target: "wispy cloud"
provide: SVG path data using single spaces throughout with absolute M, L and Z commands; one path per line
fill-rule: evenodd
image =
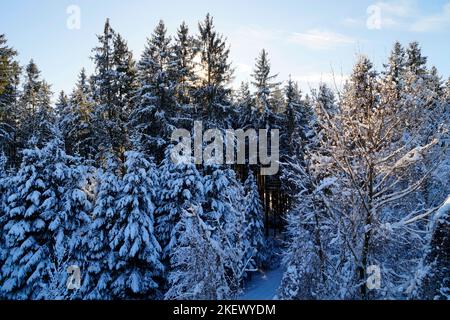
M 428 16 L 420 17 L 416 22 L 412 24 L 411 29 L 413 31 L 419 32 L 436 31 L 446 28 L 450 27 L 450 3 L 448 3 L 442 8 L 442 12 Z
M 292 33 L 288 38 L 290 42 L 294 43 L 313 49 L 329 49 L 340 45 L 344 45 L 355 44 L 356 40 L 348 36 L 338 33 L 330 31 L 318 29 L 314 29 L 301 33 Z
M 279 30 L 264 28 L 257 26 L 246 26 L 238 29 L 237 31 L 237 35 L 240 39 L 244 39 L 245 43 L 258 43 L 283 42 L 287 41 L 288 43 L 300 45 L 311 49 L 322 50 L 330 49 L 339 46 L 352 44 L 356 43 L 356 39 L 346 35 L 324 29 L 315 28 L 302 32 L 291 32 L 284 30 Z

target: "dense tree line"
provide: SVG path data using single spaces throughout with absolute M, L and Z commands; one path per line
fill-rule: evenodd
M 291 204 L 287 217 L 286 270 L 278 296 L 285 299 L 351 298 L 355 299 L 448 297 L 448 216 L 441 208 L 438 219 L 435 213 L 450 192 L 448 184 L 449 170 L 448 132 L 450 97 L 449 81 L 444 85 L 435 68 L 428 68 L 418 44 L 412 42 L 406 50 L 397 42 L 381 74 L 377 74 L 367 57 L 360 57 L 342 93 L 323 85 L 305 96 L 291 78 L 283 85 L 272 72 L 267 51 L 262 50 L 256 61 L 251 83 L 244 83 L 236 90 L 231 89 L 233 70 L 226 41 L 215 29 L 212 17 L 207 15 L 193 35 L 183 22 L 174 37 L 169 36 L 162 20 L 148 38 L 140 60 L 135 60 L 124 39 L 107 20 L 92 55 L 96 71 L 90 76 L 82 69 L 71 94 L 61 92 L 53 106 L 51 87 L 42 78 L 34 60 L 22 68 L 17 61 L 17 54 L 7 43 L 4 35 L 0 35 L 0 297 L 10 299 L 221 299 L 237 297 L 247 273 L 267 263 L 268 212 L 275 206 L 274 194 L 266 194 L 257 165 L 179 164 L 171 159 L 171 134 L 176 127 L 192 131 L 195 120 L 202 120 L 206 128 L 263 128 L 280 130 L 281 189 Z M 384 287 L 377 291 L 368 291 L 365 282 L 369 265 L 380 265 Z M 75 265 L 81 268 L 81 287 L 75 291 L 67 287 L 67 268 Z
M 449 82 L 444 85 L 433 67 L 429 69 L 417 43 L 412 42 L 405 51 L 399 42 L 395 44 L 384 70 L 379 75 L 368 58 L 363 56 L 358 59 L 349 80 L 338 98 L 324 85 L 314 95 L 313 139 L 307 139 L 303 158 L 294 158 L 287 161 L 286 177 L 298 192 L 293 207 L 288 216 L 288 231 L 290 242 L 285 260 L 288 267 L 278 294 L 286 299 L 386 299 L 420 298 L 425 299 L 447 299 L 449 295 L 448 257 L 436 253 L 448 251 L 448 228 L 444 232 L 445 214 L 435 220 L 436 211 L 449 194 L 449 152 L 448 147 L 449 101 Z M 369 290 L 366 283 L 371 265 L 379 268 L 382 285 L 378 290 Z M 423 257 L 428 251 L 428 258 Z

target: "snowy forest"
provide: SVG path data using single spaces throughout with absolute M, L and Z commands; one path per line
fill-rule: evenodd
M 275 298 L 280 300 L 339 299 L 450 299 L 450 136 L 450 79 L 443 79 L 422 51 L 419 43 L 395 43 L 381 70 L 376 70 L 366 55 L 356 57 L 352 73 L 342 88 L 323 84 L 304 93 L 292 79 L 279 80 L 270 65 L 269 53 L 264 48 L 256 59 L 251 79 L 234 88 L 230 44 L 215 27 L 209 14 L 193 31 L 183 22 L 172 36 L 162 20 L 149 35 L 142 56 L 134 57 L 125 40 L 107 21 L 97 37 L 98 43 L 89 54 L 96 68 L 92 75 L 82 69 L 72 91 L 54 94 L 34 61 L 20 66 L 17 53 L 3 34 L 0 39 L 0 299 L 91 300 L 131 299 L 204 300 L 238 299 L 255 272 L 282 266 L 283 274 Z M 280 170 L 276 176 L 261 176 L 260 165 L 174 163 L 170 157 L 172 131 L 178 127 L 193 131 L 194 121 L 202 121 L 205 129 L 252 128 L 278 129 L 280 133 Z M 80 284 L 75 287 L 68 285 L 74 265 L 80 269 Z M 374 289 L 367 285 L 373 269 L 378 267 L 380 285 Z

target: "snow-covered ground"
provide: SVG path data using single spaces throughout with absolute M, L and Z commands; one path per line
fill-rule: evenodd
M 243 293 L 240 297 L 241 300 L 273 300 L 276 294 L 276 292 L 281 282 L 284 270 L 285 269 L 281 266 L 276 269 L 265 272 L 261 271 L 254 273 L 251 281 L 247 283 Z

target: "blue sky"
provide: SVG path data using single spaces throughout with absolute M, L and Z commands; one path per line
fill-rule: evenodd
M 197 23 L 208 12 L 214 16 L 217 30 L 227 37 L 231 48 L 231 59 L 236 70 L 235 83 L 249 78 L 257 55 L 262 48 L 268 49 L 273 72 L 278 73 L 280 82 L 286 80 L 290 74 L 298 81 L 304 90 L 317 85 L 320 81 L 329 82 L 334 77 L 339 85 L 350 72 L 356 55 L 360 53 L 367 54 L 379 70 L 386 58 L 394 41 L 398 40 L 405 44 L 414 40 L 420 41 L 424 54 L 429 57 L 429 65 L 435 65 L 444 77 L 449 77 L 450 35 L 450 2 L 446 0 L 421 1 L 409 0 L 363 1 L 359 0 L 323 1 L 290 0 L 270 1 L 253 0 L 239 1 L 235 0 L 219 1 L 193 0 L 188 1 L 176 0 L 167 1 L 139 0 L 69 0 L 17 0 L 3 2 L 0 17 L 0 33 L 6 33 L 9 44 L 19 51 L 19 59 L 23 65 L 33 58 L 41 69 L 43 77 L 51 84 L 55 93 L 62 89 L 70 91 L 82 66 L 92 73 L 91 49 L 97 44 L 96 34 L 101 33 L 105 18 L 110 17 L 113 28 L 125 37 L 136 58 L 140 56 L 147 37 L 151 34 L 159 19 L 164 19 L 170 33 L 174 33 L 181 22 L 185 20 L 193 32 L 197 30 Z M 66 8 L 75 4 L 80 10 L 80 29 L 67 28 L 67 20 L 71 17 Z

